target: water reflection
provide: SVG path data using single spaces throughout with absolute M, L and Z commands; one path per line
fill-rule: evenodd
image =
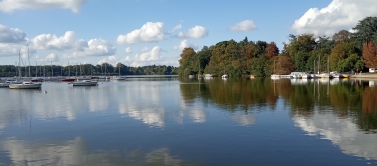
M 333 142 L 346 154 L 376 160 L 376 147 L 372 145 L 377 138 L 377 89 L 371 81 L 351 80 L 330 80 L 326 79 L 301 81 L 286 79 L 272 80 L 268 78 L 242 79 L 229 79 L 225 81 L 220 78 L 171 81 L 163 81 L 159 80 L 147 81 L 106 82 L 96 87 L 73 87 L 58 83 L 45 83 L 42 90 L 48 90 L 47 94 L 37 91 L 11 91 L 7 89 L 0 89 L 2 105 L 0 109 L 0 134 L 1 138 L 0 160 L 5 154 L 15 166 L 27 161 L 29 165 L 60 165 L 76 164 L 83 165 L 97 164 L 98 160 L 122 165 L 143 163 L 161 165 L 178 165 L 187 163 L 173 155 L 168 151 L 183 152 L 186 146 L 195 146 L 203 150 L 208 154 L 212 154 L 211 148 L 220 145 L 225 149 L 234 149 L 230 152 L 226 151 L 222 153 L 234 154 L 233 157 L 245 154 L 255 148 L 245 140 L 255 139 L 251 142 L 261 145 L 266 154 L 274 150 L 263 148 L 265 144 L 271 145 L 275 143 L 281 145 L 281 150 L 291 148 L 275 141 L 281 139 L 276 137 L 285 137 L 285 131 L 294 128 L 302 135 L 302 131 L 293 126 L 292 122 L 310 135 L 318 135 Z M 43 134 L 36 132 L 30 134 L 31 140 L 27 140 L 22 127 L 28 124 L 30 117 L 36 120 L 36 125 L 41 125 L 56 129 L 56 133 L 71 134 L 69 138 L 56 136 L 50 136 L 51 140 L 41 140 L 52 131 L 43 131 Z M 140 139 L 147 139 L 140 142 L 141 150 L 134 147 L 130 151 L 124 145 L 114 149 L 106 149 L 106 140 L 119 140 L 132 143 Z M 117 138 L 119 133 L 127 133 L 129 139 Z M 269 127 L 276 124 L 286 123 L 278 129 Z M 282 133 L 272 136 L 270 130 Z M 68 132 L 61 128 L 68 124 Z M 102 139 L 90 142 L 90 139 L 102 138 Z M 262 149 L 255 149 L 257 154 Z M 100 145 L 92 145 L 98 141 Z M 268 140 L 269 136 L 275 139 Z M 180 157 L 186 160 L 185 155 Z
M 232 120 L 240 124 L 241 126 L 245 126 L 250 125 L 255 123 L 256 119 L 254 115 L 250 114 L 249 114 L 246 112 L 236 112 L 232 114 L 231 117 Z
M 358 126 L 353 122 L 351 118 L 339 119 L 336 115 L 332 114 L 322 114 L 317 111 L 311 115 L 313 116 L 307 117 L 297 115 L 291 118 L 295 121 L 295 125 L 299 127 L 310 135 L 314 136 L 319 135 L 323 138 L 331 141 L 341 149 L 343 153 L 350 155 L 361 157 L 370 160 L 377 160 L 377 143 L 376 145 L 377 135 L 375 134 L 366 134 L 359 130 Z
M 1 141 L 0 142 L 0 151 L 6 151 L 11 162 L 9 165 L 28 165 L 32 166 L 47 165 L 184 165 L 193 165 L 178 158 L 170 154 L 169 148 L 163 147 L 146 152 L 141 149 L 130 150 L 100 150 L 90 151 L 88 146 L 84 139 L 78 137 L 72 140 L 70 140 L 57 142 L 53 141 L 42 143 L 35 143 L 11 138 Z M 0 166 L 2 163 L 0 160 Z

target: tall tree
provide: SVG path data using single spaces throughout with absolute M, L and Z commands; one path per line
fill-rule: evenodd
M 377 17 L 366 17 L 357 24 L 353 29 L 355 31 L 351 36 L 357 48 L 361 49 L 364 43 L 377 42 Z
M 340 30 L 339 32 L 334 34 L 332 38 L 336 43 L 340 43 L 349 42 L 351 37 L 351 33 L 349 31 L 345 30 Z
M 181 59 L 179 61 L 180 66 L 179 67 L 178 74 L 181 76 L 187 76 L 193 73 L 193 70 L 195 65 L 195 61 L 194 57 L 196 54 L 196 53 L 193 48 L 184 48 L 180 56 L 181 56 Z
M 267 45 L 267 51 L 265 55 L 266 57 L 270 59 L 271 58 L 277 56 L 279 54 L 279 50 L 275 43 L 273 42 L 271 42 L 271 43 Z
M 364 62 L 366 67 L 371 68 L 377 68 L 377 44 L 368 43 L 364 43 L 366 44 L 363 44 L 363 62 Z

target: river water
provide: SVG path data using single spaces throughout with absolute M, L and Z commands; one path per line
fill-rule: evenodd
M 41 90 L 13 90 L 5 88 L 0 88 L 0 165 L 217 165 L 372 165 L 377 165 L 377 81 L 343 80 L 294 80 L 286 79 L 272 80 L 268 78 L 244 79 L 230 79 L 224 80 L 220 78 L 203 79 L 153 78 L 129 78 L 125 81 L 100 82 L 96 87 L 73 87 L 67 83 L 55 82 L 44 82 Z

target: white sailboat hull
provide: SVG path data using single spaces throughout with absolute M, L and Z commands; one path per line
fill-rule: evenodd
M 72 81 L 72 85 L 75 86 L 94 86 L 98 85 L 98 82 L 94 81 L 89 81 L 83 80 L 85 81 L 73 82 Z
M 23 83 L 9 84 L 9 88 L 12 89 L 40 89 L 42 85 L 41 83 L 40 83 L 24 82 Z

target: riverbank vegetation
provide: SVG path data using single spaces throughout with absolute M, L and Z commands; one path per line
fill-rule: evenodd
M 120 72 L 120 75 L 177 75 L 178 68 L 173 66 L 167 66 L 163 65 L 159 66 L 153 65 L 149 66 L 137 67 L 124 66 L 126 65 L 119 63 L 115 66 L 105 63 L 101 65 L 98 64 L 94 66 L 90 64 L 74 65 L 65 66 L 53 65 L 34 66 L 30 66 L 30 75 L 34 77 L 35 76 L 45 76 L 49 77 L 54 76 L 87 76 L 94 75 L 98 76 L 103 75 L 118 75 Z M 2 65 L 0 68 L 0 77 L 13 77 L 19 75 L 19 71 L 17 66 L 11 65 Z M 28 66 L 20 67 L 21 76 L 29 76 L 29 70 Z
M 178 72 L 180 76 L 211 74 L 220 76 L 225 73 L 231 76 L 236 77 L 253 75 L 262 77 L 274 74 L 288 74 L 294 71 L 319 72 L 336 71 L 341 72 L 362 71 L 371 68 L 377 68 L 377 17 L 366 17 L 358 22 L 351 32 L 346 30 L 342 30 L 336 33 L 332 37 L 324 36 L 316 37 L 312 34 L 288 35 L 289 42 L 284 42 L 283 50 L 279 51 L 275 42 L 257 41 L 250 41 L 246 36 L 243 41 L 236 42 L 235 40 L 223 41 L 211 46 L 204 46 L 199 52 L 191 48 L 185 48 L 182 52 L 180 56 Z

